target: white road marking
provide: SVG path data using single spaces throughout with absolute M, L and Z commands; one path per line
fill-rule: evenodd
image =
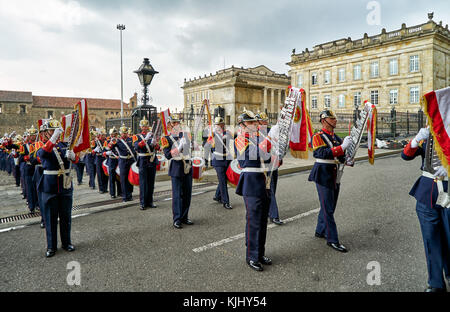
M 198 253 L 226 244 L 245 237 L 245 233 L 242 233 L 237 235 L 223 239 L 219 241 L 218 241 L 196 248 L 193 249 L 194 252 Z M 283 223 L 288 223 L 308 216 L 312 214 L 320 212 L 320 208 L 317 208 L 298 215 L 292 217 L 287 219 L 283 219 Z M 279 226 L 275 224 L 271 224 L 267 227 L 268 229 L 273 228 Z
M 23 225 L 21 226 L 12 227 L 8 228 L 2 229 L 1 228 L 0 233 L 7 232 L 14 230 L 21 229 L 26 227 L 29 225 Z

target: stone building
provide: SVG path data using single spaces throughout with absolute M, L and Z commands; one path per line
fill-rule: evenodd
M 12 91 L 0 91 L 0 134 L 9 133 L 14 130 L 20 135 L 33 124 L 36 126 L 38 119 L 47 118 L 51 116 L 58 120 L 63 113 L 68 114 L 72 111 L 75 104 L 83 98 L 41 96 L 33 96 L 32 92 Z M 90 126 L 97 127 L 104 127 L 106 119 L 120 117 L 121 109 L 121 105 L 120 100 L 86 98 L 88 105 Z M 124 103 L 124 115 L 129 117 L 132 108 L 136 106 L 137 102 L 135 93 L 128 103 Z
M 292 84 L 305 89 L 307 93 L 307 102 L 311 115 L 315 115 L 325 108 L 330 108 L 338 113 L 352 113 L 356 105 L 361 105 L 365 100 L 369 100 L 378 107 L 379 112 L 389 112 L 394 105 L 398 112 L 417 112 L 420 107 L 420 99 L 422 95 L 430 91 L 450 86 L 450 35 L 447 24 L 444 28 L 441 21 L 438 25 L 432 20 L 433 15 L 429 13 L 429 21 L 423 24 L 409 27 L 402 23 L 401 29 L 388 32 L 384 29 L 377 35 L 369 37 L 366 33 L 362 39 L 354 40 L 349 38 L 316 45 L 312 51 L 306 50 L 301 53 L 295 54 L 295 49 L 288 64 L 291 68 L 289 74 L 292 78 Z
M 220 106 L 225 110 L 225 121 L 227 125 L 234 125 L 237 117 L 242 111 L 244 107 L 255 112 L 264 111 L 269 114 L 278 113 L 280 104 L 284 102 L 285 92 L 290 83 L 290 78 L 284 74 L 278 74 L 263 65 L 252 68 L 237 68 L 233 66 L 229 68 L 217 71 L 214 75 L 212 73 L 208 76 L 185 80 L 182 88 L 184 91 L 184 107 L 183 112 L 189 114 L 193 108 L 194 113 L 199 113 L 203 99 L 209 99 L 211 107 L 211 111 Z

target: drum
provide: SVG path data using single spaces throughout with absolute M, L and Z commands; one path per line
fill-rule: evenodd
M 128 180 L 130 183 L 131 184 L 135 186 L 139 186 L 139 170 L 135 161 L 130 168 L 128 175 Z
M 168 162 L 164 155 L 157 154 L 156 157 L 158 158 L 159 162 L 156 169 L 158 171 L 165 171 L 167 168 L 167 164 Z
M 109 176 L 109 168 L 107 164 L 107 159 L 105 159 L 102 163 L 102 167 L 103 171 L 106 176 Z
M 239 163 L 237 159 L 234 159 L 230 164 L 227 170 L 226 174 L 228 181 L 228 183 L 232 186 L 236 187 L 238 184 L 240 176 L 242 170 L 239 165 Z
M 192 159 L 193 178 L 193 179 L 197 180 L 201 180 L 202 178 L 203 169 L 205 165 L 205 162 L 203 158 L 199 157 L 195 157 L 193 158 Z

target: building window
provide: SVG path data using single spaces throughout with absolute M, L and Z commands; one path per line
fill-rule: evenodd
M 26 112 L 26 105 L 19 105 L 19 113 L 21 114 L 25 114 Z
M 419 87 L 410 87 L 410 103 L 415 104 L 415 103 L 419 103 Z
M 298 74 L 297 77 L 297 87 L 302 87 L 303 85 L 303 76 L 302 74 Z
M 378 94 L 378 90 L 374 90 L 372 91 L 371 92 L 371 103 L 375 105 L 378 105 L 378 101 L 379 97 Z
M 324 107 L 327 108 L 331 108 L 331 96 L 329 95 L 325 95 L 324 98 Z
M 355 92 L 354 95 L 354 106 L 358 106 L 358 108 L 361 104 L 361 92 Z
M 345 68 L 340 68 L 338 71 L 338 78 L 339 82 L 344 82 L 345 80 Z
M 311 99 L 311 107 L 312 109 L 316 109 L 318 108 L 317 105 L 317 96 L 312 96 Z
M 361 65 L 354 65 L 353 72 L 353 76 L 354 80 L 361 80 Z
M 371 78 L 375 78 L 379 76 L 379 62 L 377 61 L 370 63 L 370 76 Z
M 191 94 L 191 103 L 194 103 L 194 96 L 195 95 Z
M 394 75 L 398 75 L 398 59 L 391 59 L 389 62 L 389 73 L 391 76 Z
M 107 112 L 106 110 L 105 115 L 108 115 L 108 111 Z
M 345 106 L 345 94 L 340 94 L 339 97 L 339 105 L 338 103 L 339 108 L 344 108 Z
M 394 90 L 390 90 L 390 104 L 393 105 L 398 104 L 398 89 L 392 89 Z
M 410 72 L 418 72 L 419 70 L 419 56 L 417 55 L 412 55 L 414 56 L 410 56 Z
M 0 104 L 0 114 L 2 114 L 2 104 Z
M 318 80 L 317 73 L 312 73 L 312 76 L 311 81 L 312 85 L 316 85 L 318 84 Z
M 47 111 L 47 118 L 50 118 L 54 116 L 54 111 Z
M 324 72 L 324 84 L 329 84 L 331 81 L 331 72 L 328 70 Z

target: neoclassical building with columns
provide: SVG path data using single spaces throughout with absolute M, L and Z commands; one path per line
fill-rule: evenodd
M 225 110 L 224 118 L 227 125 L 235 125 L 238 116 L 245 108 L 257 112 L 264 111 L 274 118 L 279 111 L 280 104 L 284 102 L 286 89 L 290 84 L 290 77 L 284 74 L 279 74 L 271 70 L 263 65 L 252 68 L 238 68 L 233 66 L 229 68 L 217 71 L 214 75 L 211 73 L 207 76 L 190 79 L 185 79 L 182 89 L 184 90 L 184 107 L 183 112 L 188 115 L 192 110 L 196 113 L 200 112 L 203 99 L 209 99 L 211 110 L 213 113 L 215 108 L 221 107 Z
M 417 112 L 420 108 L 420 99 L 423 94 L 438 89 L 450 86 L 450 33 L 448 27 L 433 21 L 433 16 L 431 12 L 426 23 L 409 27 L 402 23 L 400 29 L 389 31 L 383 28 L 380 34 L 372 36 L 364 34 L 363 38 L 355 40 L 347 38 L 316 45 L 311 52 L 307 49 L 300 53 L 293 52 L 291 57 L 289 74 L 292 78 L 292 85 L 304 88 L 307 93 L 307 106 L 311 114 L 315 114 L 328 107 L 338 113 L 351 113 L 356 105 L 361 105 L 366 99 L 377 105 L 380 112 L 389 112 L 394 106 L 397 111 L 406 112 Z

